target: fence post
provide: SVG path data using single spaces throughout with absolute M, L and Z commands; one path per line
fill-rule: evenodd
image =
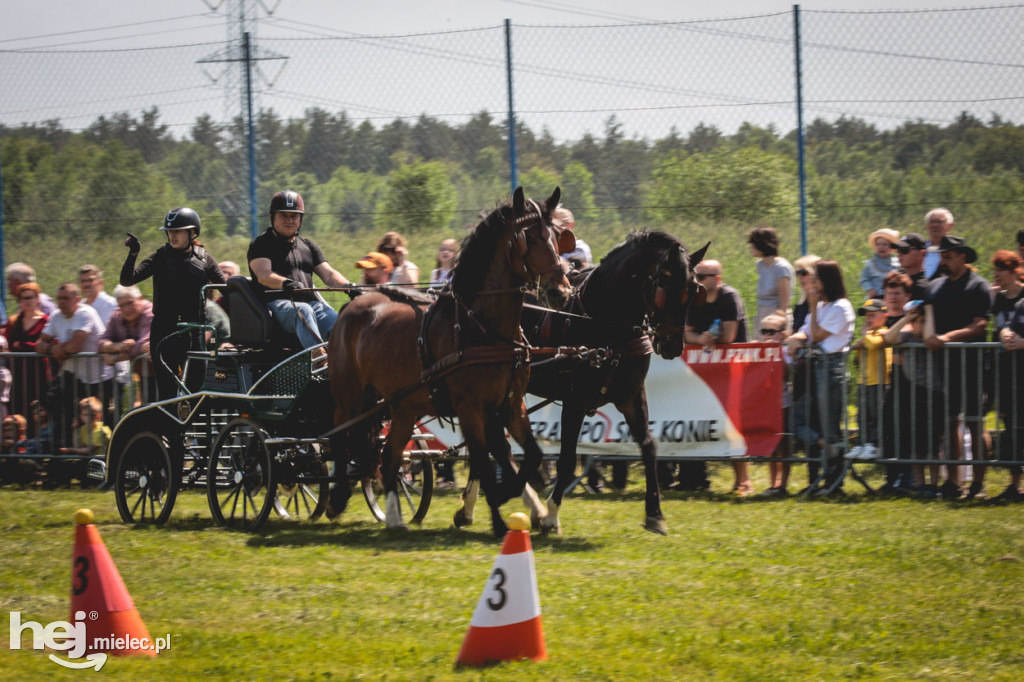
M 252 62 L 250 36 L 250 32 L 243 32 L 243 44 L 245 68 L 245 85 L 246 89 L 248 153 L 249 179 L 249 205 L 251 238 L 255 239 L 258 234 L 258 218 L 256 202 L 256 178 L 255 143 L 253 117 L 252 77 Z
M 797 136 L 798 160 L 800 216 L 801 256 L 808 253 L 807 237 L 806 176 L 805 167 L 805 145 L 803 115 L 802 88 L 802 64 L 800 14 L 800 5 L 793 5 L 794 28 L 795 70 L 797 120 Z
M 3 201 L 2 160 L 2 138 L 0 138 L 0 270 L 6 270 L 5 254 L 4 250 L 5 240 L 4 222 Z M 6 278 L 0 278 L 0 309 L 6 317 L 6 309 L 5 305 L 6 297 Z
M 513 95 L 513 74 L 512 57 L 511 26 L 510 19 L 505 19 L 506 60 L 506 71 L 508 106 L 508 117 L 509 167 L 511 192 L 513 194 L 518 185 L 517 170 L 516 131 L 516 122 Z

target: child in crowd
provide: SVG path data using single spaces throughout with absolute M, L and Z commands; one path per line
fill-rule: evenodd
M 782 344 L 782 353 L 786 371 L 786 376 L 783 381 L 783 426 L 788 430 L 790 423 L 790 411 L 792 400 L 792 391 L 790 387 L 792 368 L 792 361 L 786 345 L 781 343 L 785 340 L 787 320 L 783 315 L 772 313 L 762 319 L 759 332 L 763 342 Z M 770 487 L 757 496 L 762 498 L 788 495 L 787 487 L 790 470 L 790 462 L 769 462 Z M 791 433 L 784 433 L 773 453 L 772 457 L 791 457 L 793 453 L 793 438 Z
M 874 252 L 874 256 L 864 262 L 859 284 L 864 290 L 868 298 L 881 298 L 884 293 L 883 280 L 889 272 L 898 268 L 900 264 L 893 253 L 894 244 L 900 241 L 900 235 L 896 230 L 885 228 L 874 231 L 869 237 L 868 241 Z
M 9 406 L 11 394 L 12 377 L 11 370 L 7 368 L 5 359 L 0 359 L 0 419 L 6 419 L 9 413 Z M 6 337 L 0 332 L 0 351 L 5 353 L 9 351 L 9 347 Z
M 456 258 L 459 248 L 459 241 L 449 238 L 442 241 L 438 249 L 436 257 L 435 268 L 431 271 L 430 282 L 431 286 L 442 286 L 450 281 L 453 275 Z
M 73 446 L 60 449 L 61 454 L 71 454 L 88 455 L 105 459 L 107 447 L 111 437 L 111 429 L 102 423 L 103 406 L 97 397 L 88 397 L 79 401 L 80 410 L 78 419 L 73 422 L 73 427 L 77 427 L 75 442 Z
M 0 454 L 9 455 L 24 453 L 25 449 L 23 444 L 27 430 L 27 420 L 20 414 L 5 416 L 0 424 Z M 31 480 L 39 467 L 35 462 L 23 459 L 10 457 L 0 458 L 0 481 L 25 483 Z
M 853 448 L 846 454 L 847 459 L 876 459 L 878 455 L 878 445 L 881 441 L 880 435 L 881 423 L 879 418 L 884 388 L 888 385 L 892 363 L 892 348 L 885 347 L 884 334 L 889 329 L 885 326 L 888 309 L 881 299 L 869 298 L 859 310 L 858 314 L 865 317 L 864 336 L 854 344 L 861 370 L 858 387 L 858 417 L 861 445 Z
M 52 426 L 49 414 L 44 404 L 39 400 L 33 400 L 30 404 L 30 408 L 36 437 L 21 441 L 18 445 L 24 448 L 24 452 L 31 454 L 52 454 Z
M 2 441 L 0 441 L 0 451 L 4 454 L 12 454 L 26 452 L 23 445 L 27 429 L 27 421 L 24 416 L 18 414 L 6 416 L 0 424 L 0 434 L 2 434 Z

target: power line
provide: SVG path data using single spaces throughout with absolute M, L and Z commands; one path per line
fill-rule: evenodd
M 199 17 L 209 16 L 214 13 L 202 13 L 136 22 L 96 28 L 82 29 L 71 31 L 43 34 L 18 38 L 12 38 L 0 40 L 0 43 L 5 43 L 56 37 L 109 30 L 121 28 L 127 28 L 156 23 L 161 23 Z

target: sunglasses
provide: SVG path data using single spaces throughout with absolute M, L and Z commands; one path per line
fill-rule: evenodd
M 761 328 L 760 331 L 761 335 L 765 336 L 770 335 L 781 333 L 784 331 L 781 329 L 769 329 Z
M 20 296 L 17 300 L 23 301 L 27 301 L 36 300 L 38 296 L 34 295 L 29 295 L 25 296 Z
M 800 277 L 810 274 L 808 270 L 804 269 L 799 269 L 795 271 L 796 276 L 802 276 Z
M 702 281 L 705 279 L 717 276 L 713 273 L 695 273 L 695 277 L 698 281 Z

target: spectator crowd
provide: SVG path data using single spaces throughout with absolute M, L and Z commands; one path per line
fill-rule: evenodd
M 985 467 L 914 465 L 914 459 L 985 460 L 992 454 L 1019 461 L 1024 443 L 1024 402 L 1017 397 L 1024 380 L 1024 328 L 1024 229 L 1017 233 L 1015 248 L 998 250 L 990 256 L 994 281 L 988 283 L 975 268 L 980 256 L 965 238 L 955 234 L 953 213 L 939 207 L 926 213 L 923 234 L 883 228 L 870 233 L 856 292 L 836 261 L 807 254 L 791 263 L 780 255 L 779 236 L 772 227 L 754 227 L 747 237 L 756 275 L 756 309 L 748 318 L 740 291 L 724 280 L 722 262 L 707 259 L 695 265 L 695 277 L 707 293 L 705 304 L 691 308 L 685 331 L 686 342 L 707 347 L 756 341 L 781 345 L 787 373 L 782 401 L 787 428 L 769 467 L 769 488 L 756 493 L 746 460 L 733 462 L 733 492 L 740 497 L 788 495 L 790 462 L 799 451 L 807 459 L 808 481 L 801 493 L 825 496 L 841 493 L 843 473 L 856 462 L 882 460 L 886 469 L 885 493 L 949 499 L 983 497 Z M 218 261 L 200 243 L 201 218 L 189 207 L 170 210 L 161 228 L 167 242 L 140 262 L 141 240 L 130 234 L 124 244 L 129 250 L 116 287 L 108 294 L 102 270 L 88 263 L 49 296 L 38 285 L 34 269 L 26 263 L 11 263 L 5 270 L 7 289 L 17 308 L 0 329 L 0 415 L 3 427 L 0 473 L 4 479 L 38 480 L 45 469 L 33 455 L 61 454 L 103 458 L 117 418 L 129 409 L 198 389 L 203 376 L 185 371 L 188 350 L 230 345 L 230 320 L 214 286 L 242 273 L 233 261 Z M 352 287 L 312 240 L 300 235 L 305 206 L 299 193 L 285 189 L 270 200 L 270 225 L 248 246 L 248 274 L 281 325 L 322 363 L 322 345 L 337 314 L 314 291 L 313 273 L 330 287 Z M 388 231 L 354 267 L 361 271 L 361 286 L 448 286 L 453 274 L 459 245 L 455 239 L 442 240 L 427 279 L 410 259 L 405 237 Z M 660 465 L 661 485 L 682 491 L 708 491 L 710 483 L 704 461 Z M 857 438 L 846 436 L 847 388 L 851 366 L 856 368 Z M 590 247 L 578 237 L 574 253 L 562 254 L 565 269 L 591 267 Z M 1003 499 L 1022 500 L 1020 467 L 1012 467 Z M 557 229 L 576 229 L 573 213 L 560 205 L 552 216 Z M 84 477 L 83 466 L 46 471 L 58 482 Z M 986 416 L 994 412 L 1004 427 L 995 443 L 985 428 Z M 449 462 L 438 467 L 441 486 L 455 483 Z M 137 284 L 153 277 L 153 301 L 146 300 Z M 865 320 L 855 339 L 858 315 Z M 975 349 L 966 344 L 996 342 Z

